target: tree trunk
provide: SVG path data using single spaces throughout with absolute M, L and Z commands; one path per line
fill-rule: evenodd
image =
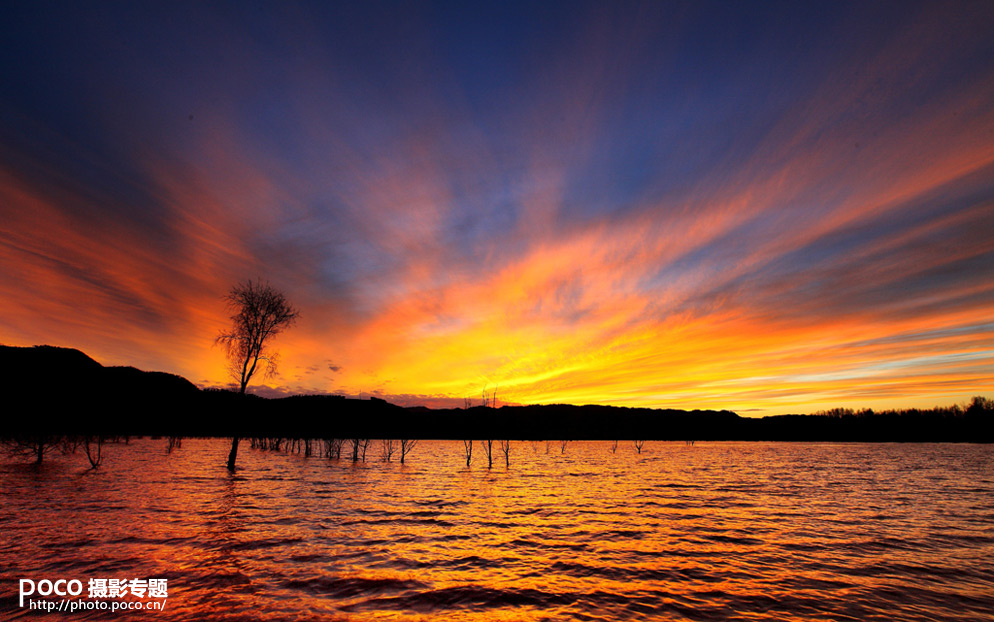
M 238 448 L 239 440 L 239 436 L 234 436 L 232 440 L 232 444 L 227 463 L 227 469 L 232 472 L 235 470 L 235 466 Z

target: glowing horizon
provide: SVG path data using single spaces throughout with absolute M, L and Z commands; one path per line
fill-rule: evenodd
M 406 404 L 457 405 L 496 387 L 500 401 L 728 409 L 744 414 L 806 412 L 833 407 L 899 408 L 957 403 L 994 389 L 994 57 L 989 53 L 994 9 L 981 5 L 751 7 L 549 5 L 496 8 L 271 6 L 271 16 L 224 5 L 15 9 L 5 27 L 3 79 L 11 87 L 0 104 L 0 344 L 75 346 L 102 363 L 172 372 L 205 387 L 228 384 L 222 351 L 211 344 L 227 319 L 222 297 L 237 282 L 261 277 L 281 289 L 302 313 L 298 324 L 274 342 L 282 357 L 280 377 L 250 384 L 261 392 L 374 394 Z

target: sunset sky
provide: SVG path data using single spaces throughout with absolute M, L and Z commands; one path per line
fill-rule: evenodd
M 301 312 L 298 324 L 278 339 L 280 375 L 251 385 L 266 395 L 319 392 L 378 395 L 402 404 L 458 405 L 496 387 L 499 401 L 731 409 L 745 415 L 807 412 L 834 406 L 885 408 L 949 404 L 994 390 L 994 2 L 669 2 L 387 3 L 5 2 L 0 37 L 0 344 L 74 346 L 102 363 L 177 373 L 204 387 L 228 384 L 224 353 L 213 341 L 228 320 L 222 297 L 237 281 L 260 278 L 283 290 Z

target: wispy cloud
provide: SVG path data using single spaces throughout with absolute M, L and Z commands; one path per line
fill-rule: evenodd
M 495 386 L 508 402 L 584 402 L 796 411 L 831 405 L 905 405 L 959 400 L 994 386 L 994 336 L 988 319 L 994 296 L 994 66 L 987 45 L 994 15 L 983 6 L 835 7 L 778 9 L 592 5 L 521 8 L 498 14 L 406 8 L 395 20 L 370 11 L 313 5 L 274 8 L 266 20 L 208 5 L 189 7 L 192 22 L 159 19 L 168 6 L 88 16 L 18 10 L 6 28 L 42 33 L 33 43 L 11 33 L 26 61 L 1 68 L 12 89 L 0 127 L 0 339 L 13 343 L 57 343 L 84 348 L 103 362 L 163 369 L 218 384 L 226 382 L 222 354 L 210 345 L 226 319 L 221 296 L 237 281 L 261 276 L 282 288 L 302 312 L 300 324 L 280 338 L 281 376 L 264 384 L 271 394 L 318 392 L 391 396 L 406 403 L 455 404 Z M 64 21 L 79 21 L 70 37 L 53 39 Z

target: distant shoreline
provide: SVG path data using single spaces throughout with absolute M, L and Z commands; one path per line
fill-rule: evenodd
M 402 408 L 379 399 L 358 400 L 337 396 L 308 395 L 271 399 L 213 389 L 202 390 L 180 376 L 125 367 L 104 367 L 78 350 L 47 346 L 21 347 L 0 346 L 0 364 L 11 372 L 2 376 L 4 396 L 27 396 L 30 406 L 20 413 L 12 412 L 1 425 L 0 437 L 46 434 L 72 435 L 279 438 L 335 438 L 573 440 L 744 441 L 865 442 L 994 442 L 994 401 L 976 397 L 970 406 L 878 412 L 837 410 L 824 414 L 744 418 L 731 411 L 686 410 L 564 405 L 476 407 L 457 409 Z M 83 415 L 82 403 L 97 415 Z

